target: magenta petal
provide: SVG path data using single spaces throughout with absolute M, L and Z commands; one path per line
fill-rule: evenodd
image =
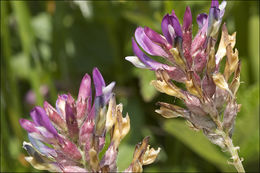
M 193 55 L 197 53 L 196 52 L 200 49 L 204 49 L 204 46 L 207 39 L 206 33 L 208 26 L 208 19 L 203 26 L 199 31 L 195 37 L 192 42 L 191 49 L 191 53 L 192 57 L 196 55 Z
M 64 130 L 66 129 L 66 124 L 65 122 L 58 113 L 46 100 L 44 103 L 44 108 L 48 116 L 53 123 L 61 129 Z
M 135 38 L 138 43 L 144 50 L 146 52 L 151 55 L 156 56 L 168 57 L 168 54 L 158 45 L 151 41 L 147 35 L 145 34 L 144 29 L 145 28 L 139 27 L 138 27 L 135 32 Z
M 183 83 L 187 80 L 186 77 L 185 73 L 180 69 L 176 67 L 170 67 L 166 69 L 167 72 L 171 79 L 177 81 L 177 82 L 181 82 Z
M 214 94 L 216 90 L 216 86 L 213 80 L 211 80 L 213 79 L 207 76 L 209 75 L 205 75 L 202 81 L 202 85 L 203 93 L 207 96 L 209 97 L 207 98 L 211 98 Z
M 105 88 L 105 82 L 99 70 L 97 70 L 99 69 L 95 67 L 93 70 L 92 75 L 93 73 L 93 78 L 96 92 L 96 96 L 101 96 L 103 94 L 102 89 L 104 86 Z
M 191 52 L 192 36 L 192 17 L 191 12 L 189 7 L 187 7 L 184 15 L 183 24 L 183 42 L 182 44 L 184 56 L 186 60 L 189 69 L 192 65 L 192 59 Z
M 202 27 L 203 27 L 207 20 L 208 16 L 206 13 L 202 13 L 198 15 L 197 18 L 197 23 L 199 27 L 200 30 Z
M 182 26 L 184 30 L 185 32 L 185 30 L 189 30 L 191 28 L 192 24 L 192 16 L 191 12 L 190 7 L 186 7 L 186 9 L 183 20 L 183 26 Z
M 186 98 L 185 103 L 187 107 L 190 111 L 196 115 L 206 115 L 206 114 L 203 110 L 201 106 L 200 100 L 196 97 L 188 93 L 186 93 L 187 99 Z
M 80 100 L 84 100 L 88 99 L 89 100 L 89 104 L 91 104 L 92 95 L 91 88 L 91 79 L 89 75 L 87 74 L 86 73 L 81 82 L 79 91 L 78 96 L 78 101 Z
M 218 8 L 219 6 L 218 0 L 212 0 L 211 5 L 211 7 L 215 7 Z
M 77 118 L 81 119 L 85 117 L 85 115 L 89 113 L 91 109 L 92 96 L 91 87 L 91 79 L 89 75 L 87 74 L 86 73 L 81 82 L 79 91 L 77 101 Z
M 87 119 L 84 123 L 80 129 L 80 134 L 79 132 L 80 136 L 79 134 L 80 143 L 83 144 L 88 143 L 85 145 L 89 144 L 89 148 L 87 149 L 90 149 L 90 143 L 87 142 L 91 142 L 90 139 L 91 139 L 90 137 L 92 134 L 94 129 L 95 123 L 94 125 L 94 121 L 90 120 Z
M 46 113 L 44 109 L 38 106 L 36 106 L 30 113 L 31 117 L 36 125 L 45 127 L 47 130 L 56 136 L 58 136 L 58 134 L 56 130 L 51 123 L 51 122 Z
M 76 139 L 78 138 L 79 130 L 77 121 L 76 116 L 76 111 L 74 100 L 70 94 L 68 95 L 68 99 L 65 106 L 66 116 L 66 122 L 67 126 L 70 136 L 72 139 Z
M 118 153 L 118 149 L 111 143 L 109 147 L 105 153 L 104 157 L 102 159 L 100 165 L 101 163 L 101 167 L 102 166 L 108 165 L 109 166 L 109 170 L 112 172 L 117 172 L 116 163 L 116 161 Z
M 24 119 L 20 119 L 19 121 L 21 126 L 23 127 L 21 128 L 24 128 L 28 133 L 39 132 L 36 128 L 34 122 Z
M 64 154 L 76 160 L 80 160 L 82 157 L 76 145 L 70 141 L 68 140 L 64 140 L 64 142 L 65 143 L 61 144 L 61 148 Z
M 197 53 L 194 58 L 193 63 L 193 68 L 195 71 L 200 73 L 206 66 L 207 60 L 207 56 L 206 52 L 202 51 L 201 51 Z

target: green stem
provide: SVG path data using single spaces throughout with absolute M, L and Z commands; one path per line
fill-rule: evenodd
M 242 159 L 239 157 L 238 152 L 239 147 L 235 147 L 233 144 L 232 140 L 227 132 L 224 131 L 223 128 L 222 124 L 218 118 L 216 121 L 215 119 L 216 125 L 217 123 L 218 128 L 216 132 L 218 134 L 222 136 L 224 140 L 225 145 L 227 149 L 231 156 L 231 158 L 233 161 L 231 164 L 236 168 L 237 172 L 241 173 L 245 173 L 245 170 L 242 163 Z
M 229 152 L 232 157 L 230 158 L 234 161 L 231 164 L 236 168 L 237 172 L 241 173 L 245 173 L 245 170 L 242 163 L 242 159 L 239 157 L 238 152 L 239 147 L 235 147 L 233 144 L 232 140 L 227 133 L 225 133 L 222 129 L 219 134 L 223 137 L 225 144 Z

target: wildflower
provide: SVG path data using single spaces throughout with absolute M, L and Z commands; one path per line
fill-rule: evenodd
M 182 108 L 173 104 L 159 102 L 160 109 L 155 111 L 166 118 L 183 117 L 189 122 L 193 129 L 202 130 L 203 132 L 211 142 L 218 145 L 224 149 L 228 149 L 232 155 L 237 155 L 237 151 L 229 145 L 232 135 L 236 116 L 242 106 L 236 103 L 236 94 L 240 84 L 240 63 L 237 49 L 234 50 L 236 33 L 229 35 L 225 24 L 223 25 L 221 38 L 217 52 L 215 48 L 218 33 L 225 10 L 226 0 L 219 5 L 218 0 L 213 0 L 208 14 L 202 13 L 197 16 L 198 32 L 192 40 L 192 16 L 190 8 L 188 6 L 184 14 L 182 27 L 174 11 L 170 14 L 165 15 L 162 20 L 161 25 L 163 35 L 160 34 L 147 27 L 138 27 L 135 32 L 135 38 L 132 38 L 133 53 L 137 56 L 130 56 L 125 58 L 137 67 L 149 69 L 156 72 L 157 80 L 152 80 L 151 84 L 159 91 L 178 98 L 185 102 L 186 108 Z M 166 63 L 161 63 L 150 58 L 147 54 L 151 56 L 159 56 L 163 58 Z M 220 72 L 220 63 L 225 56 L 227 57 L 224 72 Z M 244 172 L 240 159 L 234 159 L 235 166 L 239 165 L 238 170 Z M 173 81 L 185 84 L 185 89 L 177 87 Z M 220 114 L 224 111 L 223 118 Z M 143 48 L 143 52 L 139 47 Z
M 118 148 L 121 140 L 126 136 L 130 129 L 130 121 L 129 116 L 123 117 L 122 113 L 123 109 L 122 104 L 116 105 L 115 95 L 112 91 L 115 85 L 115 82 L 106 85 L 104 80 L 98 69 L 94 68 L 93 73 L 93 77 L 95 89 L 95 97 L 92 105 L 91 77 L 87 74 L 83 77 L 79 90 L 78 96 L 76 101 L 70 94 L 65 94 L 58 96 L 56 103 L 56 109 L 47 102 L 44 103 L 44 108 L 37 106 L 30 113 L 33 122 L 22 118 L 20 121 L 21 126 L 27 131 L 30 142 L 24 142 L 23 146 L 28 152 L 29 156 L 24 158 L 35 168 L 41 170 L 46 170 L 54 172 L 113 172 L 117 171 L 117 160 Z M 149 137 L 146 137 L 141 143 L 136 146 L 132 163 L 125 171 L 141 172 L 143 166 L 154 162 L 161 148 L 155 150 L 148 145 Z M 106 140 L 106 133 L 110 133 L 110 142 Z M 106 141 L 109 144 L 106 152 L 104 146 Z

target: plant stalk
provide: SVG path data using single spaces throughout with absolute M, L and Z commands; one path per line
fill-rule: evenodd
M 222 136 L 224 140 L 225 145 L 227 148 L 227 149 L 231 156 L 231 159 L 234 161 L 228 164 L 230 164 L 234 165 L 235 169 L 236 167 L 237 172 L 241 173 L 245 173 L 245 170 L 242 163 L 243 159 L 240 158 L 238 154 L 239 147 L 235 147 L 233 144 L 232 140 L 229 135 L 228 133 L 223 130 L 222 123 L 218 120 L 220 119 L 215 119 L 216 125 L 217 123 L 218 128 L 216 132 L 218 134 Z
M 245 173 L 245 170 L 242 163 L 242 159 L 239 157 L 238 152 L 239 147 L 235 147 L 233 144 L 232 139 L 227 134 L 223 132 L 223 137 L 228 150 L 232 157 L 231 157 L 233 161 L 231 164 L 233 164 L 237 171 L 237 172 L 241 173 Z

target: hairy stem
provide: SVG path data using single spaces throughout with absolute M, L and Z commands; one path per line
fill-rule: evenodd
M 222 135 L 228 150 L 232 157 L 230 158 L 234 161 L 230 164 L 233 164 L 236 169 L 239 173 L 243 173 L 245 172 L 244 168 L 242 164 L 242 158 L 241 160 L 238 154 L 238 151 L 236 151 L 240 148 L 239 147 L 235 147 L 233 144 L 232 139 L 224 132 L 223 131 Z
M 233 144 L 232 140 L 229 135 L 229 134 L 224 131 L 222 125 L 222 124 L 219 120 L 215 121 L 218 123 L 216 123 L 218 127 L 218 128 L 216 132 L 218 134 L 222 136 L 224 140 L 225 145 L 231 156 L 231 158 L 233 161 L 231 164 L 236 168 L 237 172 L 241 173 L 245 173 L 245 170 L 242 164 L 242 159 L 239 157 L 238 152 L 239 147 L 235 147 Z

